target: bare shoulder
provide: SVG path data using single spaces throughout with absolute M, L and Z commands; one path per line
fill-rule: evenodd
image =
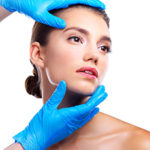
M 141 150 L 150 150 L 150 132 L 146 130 L 136 127 L 135 128 L 135 129 L 131 131 L 130 130 L 130 135 L 127 141 L 128 142 L 128 146 L 132 146 L 132 149 Z
M 123 139 L 121 143 L 121 144 L 125 149 L 126 150 L 150 150 L 150 132 L 146 130 L 131 124 L 122 120 L 116 118 L 107 114 L 101 113 L 102 119 L 104 123 L 105 121 L 105 127 L 102 128 L 105 130 L 106 133 L 106 125 L 107 127 L 108 133 L 113 134 L 119 135 L 115 137 L 117 140 L 118 142 L 118 136 L 119 138 L 119 139 Z M 108 123 L 108 127 L 107 125 Z M 111 123 L 111 127 L 110 125 Z M 116 134 L 117 133 L 119 134 Z

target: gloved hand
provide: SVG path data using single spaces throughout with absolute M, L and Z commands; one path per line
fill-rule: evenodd
M 56 28 L 61 28 L 59 29 L 65 28 L 66 24 L 64 20 L 55 16 L 51 15 L 48 11 L 55 9 L 66 8 L 70 5 L 77 4 L 82 4 L 89 5 L 93 7 L 97 7 L 101 9 L 105 9 L 105 5 L 101 2 L 98 0 L 0 0 L 0 5 L 4 7 L 6 9 L 11 12 L 17 11 L 31 17 L 35 20 L 41 23 L 49 25 Z
M 65 94 L 66 90 L 66 83 L 62 80 L 50 98 L 37 114 L 36 114 L 25 129 L 18 134 L 13 137 L 14 138 L 16 142 L 21 143 L 24 149 L 27 150 L 44 150 L 52 145 L 57 143 L 65 138 L 70 135 L 79 128 L 80 128 L 85 124 L 99 112 L 99 108 L 95 107 L 102 102 L 107 96 L 107 94 L 105 91 L 105 87 L 100 85 L 97 89 L 87 102 L 84 104 L 79 105 L 72 107 L 57 109 L 58 106 L 61 102 Z

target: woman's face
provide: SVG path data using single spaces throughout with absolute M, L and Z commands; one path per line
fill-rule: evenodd
M 109 49 L 111 45 L 109 31 L 106 23 L 100 15 L 89 9 L 85 8 L 70 8 L 57 14 L 57 16 L 65 20 L 67 25 L 65 29 L 58 29 L 54 30 L 50 33 L 48 38 L 49 42 L 44 48 L 45 54 L 45 70 L 48 80 L 48 84 L 56 85 L 62 80 L 66 81 L 69 90 L 85 95 L 91 95 L 101 83 L 103 77 L 107 67 L 108 56 L 107 49 Z M 86 66 L 94 68 L 98 71 L 98 76 L 94 79 L 90 78 L 85 75 L 78 73 L 77 70 L 83 67 L 88 67 Z

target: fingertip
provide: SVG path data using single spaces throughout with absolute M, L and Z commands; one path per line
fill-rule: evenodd
M 105 10 L 106 8 L 105 4 L 100 0 L 90 1 L 92 0 L 88 0 L 86 1 L 87 5 L 91 5 L 90 6 L 98 8 L 98 9 Z M 83 0 L 84 1 L 82 1 L 84 5 L 85 1 Z
M 97 107 L 90 113 L 89 118 L 90 121 L 95 115 L 99 113 L 100 109 Z
M 54 23 L 56 24 L 54 26 L 59 29 L 64 29 L 66 27 L 66 23 L 63 19 L 59 18 L 56 18 L 56 21 Z
M 47 105 L 45 106 L 50 107 L 53 105 L 55 107 L 57 107 L 60 103 L 64 97 L 66 92 L 66 82 L 63 80 L 61 80 L 58 85 L 56 89 L 55 90 L 52 95 L 47 102 Z
M 108 97 L 108 93 L 105 92 L 106 96 L 104 97 Z
M 99 99 L 98 102 L 98 104 L 102 103 L 107 97 L 108 95 L 105 91 L 102 96 L 101 94 L 98 99 Z
M 97 114 L 100 110 L 97 106 L 92 112 L 93 114 Z
M 106 9 L 106 5 L 102 2 L 100 0 L 100 4 L 98 5 L 100 5 L 100 9 L 105 10 Z
M 102 9 L 105 10 L 106 10 L 106 5 L 104 3 Z
M 56 87 L 60 90 L 64 90 L 65 89 L 66 91 L 66 82 L 63 80 L 62 79 L 59 83 L 58 87 Z
M 61 22 L 60 20 L 59 29 L 64 29 L 66 27 L 66 23 L 62 18 Z
M 105 91 L 105 86 L 103 85 L 102 85 L 98 86 L 98 88 L 96 90 L 96 92 L 98 95 L 100 91 L 101 92 Z
M 50 12 L 46 11 L 42 13 L 38 19 L 40 20 L 38 21 L 44 24 L 48 25 L 52 27 L 60 29 L 64 29 L 66 26 L 66 22 L 62 19 L 49 13 Z
M 94 7 L 97 7 L 102 10 L 105 10 L 106 8 L 105 4 L 100 0 L 98 0 L 95 4 L 96 6 Z
M 105 86 L 104 85 L 100 85 L 100 88 L 105 90 Z
M 103 96 L 105 100 L 107 98 L 108 94 L 105 92 Z
M 65 84 L 67 83 L 63 80 L 61 80 L 60 82 L 61 84 Z

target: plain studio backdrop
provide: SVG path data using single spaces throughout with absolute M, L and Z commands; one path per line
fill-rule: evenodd
M 115 117 L 127 122 L 150 131 L 150 64 L 150 17 L 149 0 L 138 1 L 136 0 L 127 0 L 123 1 L 117 0 L 104 0 L 107 9 L 106 10 L 111 20 L 110 25 L 110 30 L 112 41 L 112 54 L 109 54 L 109 66 L 105 77 L 102 83 L 105 86 L 109 96 L 103 103 L 99 105 L 101 111 Z M 34 98 L 34 97 L 27 94 L 24 87 L 24 82 L 27 76 L 32 74 L 32 67 L 29 61 L 29 49 L 32 26 L 34 22 L 32 19 L 16 12 L 0 23 L 0 123 L 0 150 L 13 142 L 11 137 L 20 131 L 23 130 L 33 116 L 42 106 L 42 100 Z

